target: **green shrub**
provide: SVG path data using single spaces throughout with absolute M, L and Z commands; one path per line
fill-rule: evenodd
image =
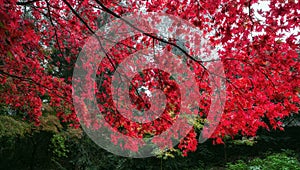
M 240 160 L 238 160 L 235 164 L 229 163 L 227 164 L 228 170 L 248 170 L 247 165 L 244 161 Z
M 227 169 L 230 170 L 300 170 L 300 163 L 296 158 L 292 152 L 288 150 L 286 150 L 285 152 L 268 155 L 265 159 L 258 158 L 251 160 L 247 163 L 241 160 L 237 161 L 235 164 L 229 163 L 227 165 Z
M 66 147 L 65 142 L 65 138 L 59 134 L 55 134 L 51 139 L 51 149 L 53 153 L 55 158 L 67 157 L 67 152 L 69 152 L 69 151 Z

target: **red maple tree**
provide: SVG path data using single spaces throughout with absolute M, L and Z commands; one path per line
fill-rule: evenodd
M 222 138 L 227 135 L 232 136 L 239 134 L 247 136 L 255 136 L 259 128 L 283 128 L 282 118 L 299 112 L 299 103 L 300 66 L 297 51 L 299 47 L 296 37 L 300 35 L 300 4 L 296 1 L 280 2 L 272 0 L 269 5 L 270 10 L 257 12 L 266 19 L 262 21 L 255 17 L 253 6 L 258 0 L 225 1 L 221 0 L 184 0 L 180 1 L 164 0 L 141 1 L 137 0 L 117 1 L 83 0 L 30 0 L 26 1 L 8 0 L 0 0 L 0 92 L 0 102 L 20 110 L 38 125 L 39 117 L 43 115 L 42 106 L 46 101 L 53 108 L 61 120 L 77 127 L 79 126 L 79 121 L 72 104 L 72 97 L 71 74 L 60 75 L 61 71 L 72 72 L 77 57 L 87 38 L 108 21 L 119 18 L 129 13 L 136 13 L 142 8 L 147 12 L 163 12 L 183 19 L 203 31 L 203 35 L 208 35 L 211 44 L 215 46 L 222 44 L 223 49 L 218 52 L 224 66 L 227 86 L 226 93 L 226 102 L 221 122 L 211 137 L 215 139 L 217 143 L 222 143 Z M 125 134 L 142 138 L 149 134 L 153 135 L 160 134 L 171 125 L 180 109 L 178 103 L 180 99 L 176 83 L 171 79 L 169 74 L 156 70 L 152 76 L 162 76 L 157 82 L 147 81 L 150 89 L 161 89 L 167 96 L 167 103 L 164 115 L 150 123 L 141 124 L 129 122 L 119 114 L 111 111 L 115 109 L 110 91 L 111 75 L 122 61 L 133 52 L 143 48 L 136 41 L 139 37 L 143 37 L 141 42 L 147 46 L 164 41 L 156 35 L 148 34 L 139 34 L 133 39 L 127 39 L 117 45 L 107 52 L 111 57 L 107 56 L 101 63 L 97 74 L 103 76 L 96 95 L 99 102 L 99 107 L 109 124 Z M 200 62 L 196 62 L 190 54 L 184 54 L 188 64 L 194 68 L 195 74 L 199 76 L 196 85 L 202 93 L 199 115 L 204 117 L 210 109 L 208 74 Z M 142 83 L 150 79 L 150 73 L 144 70 L 145 77 L 136 76 L 132 84 L 130 93 L 133 103 L 137 105 L 137 109 L 147 109 L 151 107 L 135 91 Z M 183 150 L 184 156 L 189 151 L 195 151 L 197 144 L 196 133 L 193 129 L 180 143 L 177 147 Z M 179 48 L 168 39 L 165 49 Z M 284 31 L 289 31 L 293 29 L 297 30 L 284 40 Z M 130 145 L 128 149 L 137 150 L 136 145 Z M 265 32 L 254 36 L 255 32 Z M 211 30 L 215 33 L 210 35 Z

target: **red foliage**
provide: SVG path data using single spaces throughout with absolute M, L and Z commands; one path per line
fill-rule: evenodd
M 96 19 L 101 15 L 109 14 L 107 20 L 133 12 L 137 12 L 143 5 L 148 12 L 159 12 L 163 11 L 186 20 L 203 31 L 205 35 L 212 31 L 216 33 L 208 36 L 212 45 L 222 44 L 223 48 L 219 53 L 221 59 L 224 65 L 227 83 L 227 98 L 223 117 L 217 129 L 210 138 L 215 138 L 217 143 L 223 143 L 221 138 L 227 135 L 233 136 L 239 134 L 250 136 L 255 136 L 259 128 L 282 128 L 282 119 L 292 113 L 298 113 L 299 107 L 299 98 L 300 70 L 299 57 L 296 50 L 300 50 L 295 38 L 300 35 L 299 31 L 300 23 L 300 5 L 294 1 L 288 1 L 288 3 L 280 3 L 275 0 L 270 1 L 270 10 L 266 12 L 259 12 L 265 17 L 265 21 L 260 21 L 254 17 L 253 5 L 257 0 L 224 1 L 220 0 L 207 1 L 189 0 L 174 1 L 170 0 L 157 0 L 147 1 L 127 0 L 126 5 L 118 1 L 64 0 L 30 0 L 26 2 L 18 2 L 14 0 L 0 0 L 0 102 L 25 112 L 38 126 L 42 112 L 43 96 L 48 95 L 50 105 L 54 108 L 58 117 L 78 127 L 78 119 L 72 105 L 72 90 L 70 81 L 53 75 L 46 70 L 45 65 L 52 60 L 50 56 L 54 49 L 59 52 L 57 56 L 68 63 L 74 62 L 87 37 L 94 33 L 99 25 L 103 25 L 105 21 Z M 97 94 L 98 99 L 104 103 L 98 105 L 106 116 L 106 120 L 117 129 L 122 126 L 128 135 L 142 137 L 148 134 L 159 134 L 171 125 L 177 114 L 170 116 L 171 110 L 176 113 L 179 109 L 175 102 L 180 101 L 176 88 L 168 74 L 163 74 L 163 79 L 168 83 L 168 87 L 158 82 L 152 82 L 151 86 L 159 89 L 168 94 L 167 99 L 176 105 L 168 105 L 162 117 L 151 123 L 156 125 L 131 123 L 122 116 L 107 111 L 114 110 L 109 90 Z M 197 144 L 196 134 L 193 129 L 181 142 L 178 146 L 185 156 L 188 151 L 195 151 Z M 207 76 L 204 70 L 191 61 L 191 65 L 195 65 L 197 75 L 205 75 L 197 80 L 199 88 L 209 93 L 208 81 L 203 81 Z M 119 63 L 129 54 L 128 50 L 123 50 L 113 49 L 115 64 Z M 287 31 L 297 28 L 296 35 L 289 36 L 286 41 L 278 40 L 284 36 L 280 31 Z M 141 103 L 135 93 L 131 91 L 132 100 L 140 109 L 145 108 L 147 103 Z M 210 106 L 209 100 L 205 100 L 200 105 L 202 115 L 207 115 Z M 106 59 L 101 62 L 101 69 L 115 70 Z M 106 75 L 105 82 L 100 85 L 105 89 L 109 89 L 110 77 Z M 148 46 L 151 46 L 152 39 L 146 36 L 142 42 L 148 42 Z M 122 42 L 128 46 L 136 44 L 129 39 Z M 253 35 L 254 32 L 266 32 L 262 35 Z M 112 9 L 111 13 L 105 7 Z M 137 75 L 136 80 L 142 80 Z M 55 63 L 59 67 L 61 62 Z M 104 70 L 99 70 L 99 75 Z

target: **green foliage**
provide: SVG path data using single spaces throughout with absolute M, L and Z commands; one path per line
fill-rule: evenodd
M 280 153 L 271 154 L 269 155 L 265 158 L 264 159 L 258 158 L 251 160 L 247 163 L 241 160 L 238 160 L 235 164 L 229 163 L 227 164 L 228 170 L 279 170 L 277 169 L 284 170 L 300 170 L 300 163 L 296 158 L 294 154 L 289 150 L 285 150 L 284 152 Z
M 21 119 L 16 116 L 0 115 L 0 165 L 1 169 L 25 169 L 23 170 L 32 169 L 54 169 L 50 162 L 50 155 L 48 152 L 48 148 L 52 134 L 48 131 L 43 131 L 42 127 L 36 128 L 32 123 L 20 120 Z
M 154 170 L 161 169 L 166 170 L 170 169 L 187 170 L 199 170 L 212 168 L 218 170 L 225 169 L 225 162 L 224 155 L 225 149 L 224 145 L 215 145 L 209 140 L 204 144 L 199 144 L 198 150 L 194 153 L 190 153 L 188 157 L 181 157 L 177 149 L 173 149 L 160 153 L 158 157 L 145 158 L 141 159 L 126 158 L 111 154 L 97 145 L 80 129 L 71 128 L 63 125 L 55 115 L 55 110 L 44 105 L 43 115 L 41 118 L 40 126 L 36 127 L 32 123 L 22 120 L 21 114 L 9 107 L 5 106 L 0 106 L 0 169 L 22 169 L 26 170 L 33 169 L 44 169 L 48 170 L 61 169 L 96 170 L 101 169 L 109 169 L 124 170 L 131 169 L 136 170 L 141 169 Z M 226 164 L 229 170 L 239 169 L 252 170 L 279 169 L 300 170 L 300 166 L 294 153 L 288 150 L 278 154 L 272 154 L 264 155 L 264 158 L 252 158 L 260 156 L 270 148 L 284 148 L 283 145 L 291 147 L 299 154 L 299 128 L 289 128 L 288 131 L 277 133 L 260 135 L 260 138 L 246 138 L 240 137 L 233 140 L 228 135 L 224 140 L 226 144 L 226 150 L 228 161 L 239 160 L 238 162 Z M 206 120 L 199 118 L 196 122 L 192 122 L 197 130 L 201 130 Z M 274 153 L 279 150 L 270 150 Z M 250 157 L 252 161 L 247 161 Z
M 197 117 L 193 123 L 193 126 L 196 132 L 201 132 L 201 131 L 203 128 L 205 123 L 208 123 L 206 119 L 199 117 Z
M 248 166 L 244 161 L 240 160 L 238 160 L 235 164 L 229 163 L 227 164 L 228 168 L 228 170 L 248 170 Z
M 179 149 L 171 148 L 165 151 L 161 150 L 156 153 L 157 157 L 158 158 L 166 160 L 166 159 L 171 158 L 175 158 L 177 156 L 182 155 L 182 153 Z
M 238 139 L 230 141 L 232 144 L 237 145 L 243 145 L 252 146 L 256 143 L 257 143 L 256 137 L 252 137 L 248 138 L 246 137 L 242 137 L 242 139 Z
M 51 149 L 54 156 L 53 159 L 58 159 L 62 157 L 67 157 L 67 153 L 69 152 L 65 143 L 65 139 L 62 135 L 58 134 L 54 134 L 52 138 L 51 139 Z
M 75 138 L 80 137 L 81 130 L 70 128 L 64 129 L 57 117 L 53 115 L 46 114 L 40 118 L 40 126 L 34 126 L 33 122 L 24 121 L 20 115 L 16 114 L 17 112 L 1 104 L 0 109 L 0 165 L 1 169 L 65 169 L 63 166 L 69 167 L 66 162 L 60 162 L 61 159 L 65 159 L 68 155 L 68 147 L 65 142 L 66 138 Z
M 23 136 L 30 131 L 30 126 L 28 123 L 21 121 L 19 121 L 10 116 L 2 115 L 0 115 L 0 138 L 5 137 L 14 137 Z

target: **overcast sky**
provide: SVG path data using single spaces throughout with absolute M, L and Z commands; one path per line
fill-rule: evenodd
M 261 16 L 261 15 L 257 13 L 257 10 L 267 11 L 270 10 L 269 5 L 270 1 L 265 1 L 267 0 L 262 1 L 262 0 L 257 3 L 252 5 L 252 7 L 253 7 L 255 11 L 254 13 L 255 17 L 259 19 L 260 20 L 264 21 L 265 19 L 265 18 Z M 298 27 L 294 29 L 284 33 L 286 33 L 286 36 L 283 38 L 286 38 L 291 35 L 294 34 L 295 34 L 299 33 L 300 29 L 299 27 Z M 297 36 L 297 40 L 299 43 L 300 39 L 300 36 Z M 298 0 L 296 0 L 297 3 Z

